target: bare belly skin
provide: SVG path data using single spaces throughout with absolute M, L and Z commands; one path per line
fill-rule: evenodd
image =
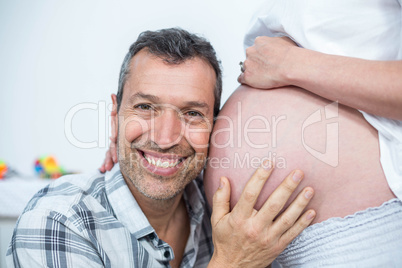
M 219 177 L 224 176 L 229 178 L 231 185 L 231 207 L 235 205 L 246 183 L 263 159 L 273 160 L 276 168 L 264 187 L 255 207 L 259 209 L 267 198 L 286 176 L 294 169 L 304 170 L 305 177 L 298 190 L 311 185 L 315 190 L 315 195 L 308 207 L 316 210 L 317 216 L 313 223 L 321 222 L 332 217 L 344 217 L 369 207 L 375 207 L 395 197 L 388 186 L 380 162 L 379 148 L 377 131 L 369 125 L 358 111 L 330 101 L 296 87 L 287 87 L 271 90 L 259 90 L 241 85 L 225 104 L 215 124 L 214 131 L 211 137 L 210 158 L 205 174 L 204 182 L 208 201 L 212 205 L 212 197 L 219 184 Z M 290 199 L 295 199 L 295 193 Z

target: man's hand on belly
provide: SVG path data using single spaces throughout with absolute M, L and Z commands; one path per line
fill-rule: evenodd
M 213 211 L 211 220 L 213 231 L 213 240 L 215 248 L 210 267 L 266 267 L 285 249 L 287 245 L 309 225 L 315 216 L 315 210 L 309 210 L 300 217 L 313 195 L 313 190 L 310 186 L 302 190 L 297 197 L 283 213 L 279 214 L 287 201 L 299 184 L 303 177 L 303 173 L 299 170 L 292 171 L 271 195 L 259 211 L 255 210 L 254 206 L 261 190 L 272 171 L 273 167 L 264 168 L 270 161 L 266 161 L 254 174 L 248 182 L 238 202 L 230 213 L 230 184 L 227 178 L 222 177 L 220 186 L 213 197 Z

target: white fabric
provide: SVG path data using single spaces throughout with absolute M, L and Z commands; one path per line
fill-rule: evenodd
M 302 47 L 330 54 L 355 57 L 374 60 L 402 60 L 402 0 L 332 0 L 325 1 L 315 0 L 268 0 L 254 17 L 249 30 L 245 37 L 245 47 L 253 45 L 256 36 L 288 36 Z M 402 200 L 402 121 L 392 120 L 372 115 L 362 112 L 365 118 L 372 126 L 378 130 L 382 166 L 390 188 L 398 198 Z
M 278 256 L 277 260 L 283 268 L 288 267 L 382 267 L 402 267 L 402 257 L 401 253 L 402 243 L 402 204 L 401 200 L 395 198 L 386 202 L 380 207 L 366 209 L 344 218 L 331 218 L 323 222 L 310 226 L 306 229 Z

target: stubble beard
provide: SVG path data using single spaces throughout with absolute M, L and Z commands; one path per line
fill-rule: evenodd
M 195 179 L 205 166 L 207 156 L 202 153 L 196 153 L 192 147 L 188 146 L 177 145 L 167 150 L 160 149 L 157 145 L 151 142 L 148 142 L 144 145 L 138 145 L 135 139 L 131 144 L 130 148 L 126 147 L 122 148 L 124 151 L 122 156 L 120 149 L 119 142 L 117 142 L 118 151 L 117 151 L 121 172 L 127 183 L 135 187 L 137 191 L 146 197 L 155 200 L 164 201 L 172 199 L 182 192 L 189 183 Z M 184 166 L 180 168 L 175 175 L 166 177 L 151 173 L 150 171 L 143 166 L 139 152 L 140 149 L 151 151 L 189 156 L 184 162 Z

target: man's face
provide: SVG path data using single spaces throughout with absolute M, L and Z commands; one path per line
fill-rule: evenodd
M 140 193 L 150 198 L 160 200 L 170 199 L 182 191 L 188 183 L 200 173 L 204 166 L 207 155 L 209 139 L 212 128 L 214 100 L 215 73 L 211 66 L 200 58 L 191 59 L 177 65 L 168 64 L 159 58 L 142 49 L 130 62 L 130 74 L 125 85 L 120 110 L 112 115 L 113 134 L 118 136 L 118 146 L 119 160 L 121 171 L 133 194 Z M 113 95 L 114 112 L 116 108 L 116 99 Z

